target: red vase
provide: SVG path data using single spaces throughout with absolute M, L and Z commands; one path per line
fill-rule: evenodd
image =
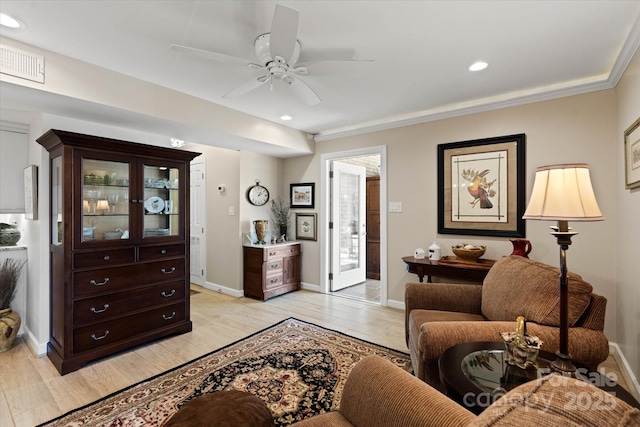
M 513 246 L 513 250 L 511 255 L 516 255 L 528 258 L 528 254 L 531 252 L 532 248 L 530 241 L 523 239 L 511 239 Z

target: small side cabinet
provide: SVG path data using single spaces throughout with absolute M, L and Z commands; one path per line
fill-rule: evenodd
M 291 242 L 291 243 L 255 246 L 244 246 L 243 254 L 244 276 L 244 296 L 264 300 L 289 292 L 299 290 L 300 286 L 300 243 Z

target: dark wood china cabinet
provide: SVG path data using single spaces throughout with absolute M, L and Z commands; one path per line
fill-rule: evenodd
M 36 140 L 50 153 L 50 196 L 51 310 L 50 339 L 47 350 L 48 356 L 61 374 L 73 371 L 90 361 L 166 336 L 190 331 L 189 220 L 189 163 L 198 153 L 153 146 L 51 129 Z

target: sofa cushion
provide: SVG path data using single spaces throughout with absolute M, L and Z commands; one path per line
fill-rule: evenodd
M 559 326 L 559 292 L 558 287 L 559 269 L 527 258 L 512 255 L 501 259 L 496 262 L 487 275 L 483 283 L 482 296 L 482 314 L 490 320 L 497 321 L 515 320 L 519 316 L 524 316 L 527 321 L 532 321 L 539 324 L 551 326 Z M 569 272 L 568 276 L 569 298 L 569 309 L 568 320 L 570 326 L 574 326 L 589 305 L 591 298 L 592 286 L 583 280 L 579 275 Z
M 557 375 L 550 375 L 541 379 L 528 382 L 510 391 L 482 412 L 468 427 L 491 426 L 517 426 L 524 427 L 533 426 L 537 427 L 550 426 L 577 427 L 611 427 L 636 426 L 640 425 L 640 411 L 619 399 L 592 385 L 573 378 L 564 377 Z

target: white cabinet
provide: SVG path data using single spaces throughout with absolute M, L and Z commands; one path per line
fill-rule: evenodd
M 28 163 L 28 135 L 24 133 L 11 130 L 0 129 L 0 189 L 0 213 L 25 213 L 24 198 L 23 172 Z

